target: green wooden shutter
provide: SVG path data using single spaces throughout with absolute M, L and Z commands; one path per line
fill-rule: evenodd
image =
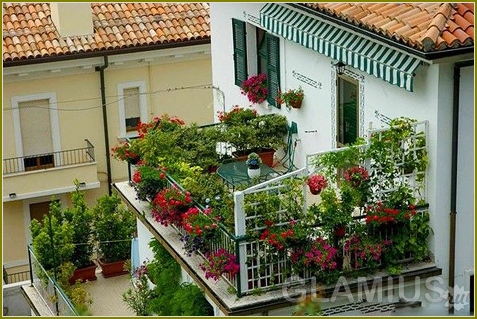
M 232 19 L 233 25 L 233 32 L 234 54 L 234 71 L 235 85 L 241 86 L 242 82 L 247 79 L 247 66 L 246 45 L 246 41 L 245 22 L 236 19 Z
M 279 108 L 281 106 L 276 103 L 276 98 L 278 94 L 280 87 L 280 66 L 279 43 L 279 38 L 267 33 L 266 35 L 267 53 L 267 76 L 268 92 L 267 99 L 268 103 Z

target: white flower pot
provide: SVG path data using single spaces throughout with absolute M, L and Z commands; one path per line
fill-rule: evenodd
M 248 176 L 252 179 L 258 177 L 260 177 L 261 173 L 261 171 L 260 167 L 258 168 L 253 168 L 255 169 L 249 168 L 248 169 Z

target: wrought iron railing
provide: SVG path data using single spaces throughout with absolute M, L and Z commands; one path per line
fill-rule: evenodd
M 28 250 L 30 267 L 31 284 L 37 291 L 46 305 L 48 306 L 52 313 L 58 316 L 78 316 L 79 314 L 68 297 L 66 295 L 62 289 L 58 284 L 42 266 L 33 252 L 31 246 L 28 246 Z
M 5 175 L 50 168 L 67 166 L 90 163 L 95 161 L 94 147 L 89 140 L 85 140 L 87 146 L 83 148 L 74 149 L 35 155 L 12 158 L 3 159 L 3 175 Z

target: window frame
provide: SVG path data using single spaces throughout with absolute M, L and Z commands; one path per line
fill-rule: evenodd
M 235 85 L 240 87 L 244 81 L 248 78 L 248 72 L 247 49 L 247 40 L 246 23 L 240 20 L 232 18 L 232 25 L 233 47 L 234 75 L 234 79 Z M 241 47 L 237 37 L 237 33 L 240 33 L 242 46 Z M 239 57 L 242 57 L 243 64 L 239 65 Z M 240 73 L 244 74 L 244 79 L 239 76 Z
M 133 82 L 118 83 L 117 87 L 119 118 L 119 134 L 120 138 L 125 138 L 136 137 L 138 134 L 136 130 L 132 131 L 127 131 L 126 126 L 126 113 L 124 99 L 125 99 L 124 90 L 134 88 L 138 88 L 139 94 L 139 102 L 140 118 L 140 122 L 147 122 L 147 105 L 146 86 L 145 81 L 137 81 Z
M 353 143 L 360 137 L 360 112 L 359 97 L 361 93 L 360 90 L 360 85 L 359 81 L 355 79 L 344 74 L 337 74 L 336 81 L 336 108 L 337 106 L 336 115 L 336 129 L 337 127 L 336 142 L 338 147 L 341 147 L 345 146 L 344 140 L 345 134 L 344 127 L 343 123 L 343 133 L 340 132 L 340 121 L 343 120 L 344 122 L 344 111 L 341 110 L 340 105 L 341 104 L 340 100 L 341 89 L 341 85 L 340 81 L 345 81 L 349 83 L 354 85 L 356 89 L 356 139 Z
M 13 96 L 11 100 L 14 129 L 16 152 L 16 157 L 24 157 L 24 150 L 21 130 L 20 111 L 19 107 L 22 102 L 30 102 L 40 100 L 48 100 L 49 102 L 50 120 L 52 145 L 53 149 L 51 153 L 56 154 L 54 162 L 61 166 L 61 156 L 58 155 L 61 150 L 61 141 L 59 123 L 59 118 L 58 114 L 56 93 L 52 92 L 47 93 L 43 93 L 18 96 Z M 20 163 L 20 171 L 25 171 L 25 165 L 22 160 Z M 33 170 L 34 166 L 30 169 Z M 44 155 L 43 153 L 38 155 Z

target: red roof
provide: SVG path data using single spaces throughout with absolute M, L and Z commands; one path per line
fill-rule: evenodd
M 94 33 L 74 36 L 60 36 L 51 18 L 50 4 L 46 3 L 3 3 L 3 61 L 7 62 L 34 59 L 98 52 L 105 50 L 117 50 L 135 48 L 146 48 L 152 46 L 181 44 L 202 40 L 210 40 L 209 15 L 209 4 L 203 3 L 91 3 L 91 12 L 94 29 Z
M 359 27 L 367 29 L 396 41 L 402 42 L 411 47 L 424 51 L 436 51 L 467 46 L 473 46 L 474 36 L 474 3 L 397 3 L 305 3 L 307 7 L 351 23 Z

